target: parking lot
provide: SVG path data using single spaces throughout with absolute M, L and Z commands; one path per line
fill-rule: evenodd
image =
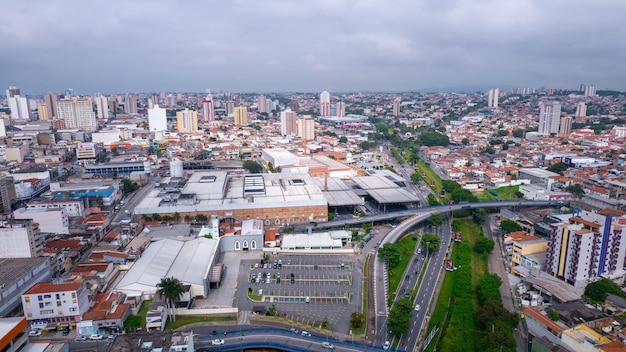
M 239 279 L 239 308 L 252 310 L 262 304 L 267 310 L 273 303 L 278 315 L 307 324 L 318 325 L 325 319 L 333 330 L 348 334 L 350 314 L 360 307 L 362 269 L 355 267 L 352 256 L 338 255 L 291 255 L 281 254 L 270 256 L 266 264 L 253 260 L 242 261 Z M 247 292 L 251 289 L 255 298 L 261 301 L 253 301 L 247 298 Z M 242 305 L 241 294 L 246 294 L 247 304 Z

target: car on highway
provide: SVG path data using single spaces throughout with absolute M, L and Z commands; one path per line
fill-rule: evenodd
M 418 304 L 417 304 L 414 309 L 417 313 L 418 312 L 421 310 L 421 306 Z
M 40 329 L 33 329 L 29 332 L 29 336 L 40 336 L 42 334 L 42 330 Z
M 301 334 L 303 336 L 310 337 L 311 335 L 310 333 L 306 331 L 302 331 Z
M 294 328 L 291 328 L 290 331 L 295 334 L 299 334 L 300 332 L 300 331 Z
M 212 340 L 212 345 L 222 345 L 226 342 L 222 339 L 216 339 Z
M 390 346 L 390 342 L 389 341 L 385 341 L 385 343 L 383 345 L 383 350 L 389 350 Z
M 327 349 L 333 350 L 334 349 L 334 345 L 328 342 L 322 342 L 322 346 Z

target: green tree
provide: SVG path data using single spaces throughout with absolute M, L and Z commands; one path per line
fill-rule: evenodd
M 512 133 L 515 138 L 523 138 L 525 131 L 522 129 L 514 129 Z
M 550 309 L 547 311 L 547 315 L 551 320 L 556 321 L 560 320 L 559 319 L 559 313 L 552 309 Z
M 132 181 L 128 178 L 124 178 L 121 180 L 123 188 L 123 192 L 124 194 L 128 194 L 133 192 L 139 188 L 139 187 L 137 183 Z
M 339 143 L 343 143 L 344 144 L 348 142 L 348 138 L 345 136 L 343 136 L 339 138 Z
M 464 145 L 468 145 L 470 141 L 468 138 L 463 138 L 462 140 L 462 144 Z
M 417 173 L 413 173 L 410 177 L 411 181 L 415 184 L 417 184 L 423 179 L 421 175 L 422 174 Z
M 276 316 L 277 312 L 276 309 L 275 304 L 273 304 L 267 309 L 266 314 L 266 315 L 271 316 Z
M 437 199 L 432 193 L 429 193 L 427 197 L 427 201 L 429 206 L 433 206 L 442 204 Z
M 509 132 L 506 130 L 501 129 L 497 131 L 497 134 L 500 136 L 507 136 Z
M 129 315 L 125 321 L 124 320 L 123 326 L 126 330 L 130 330 L 130 329 L 134 330 L 141 325 L 141 319 L 136 315 Z
M 431 253 L 435 251 L 440 247 L 441 242 L 440 237 L 434 234 L 424 234 L 422 237 L 422 242 L 427 249 L 429 253 Z
M 386 260 L 388 264 L 389 268 L 393 268 L 398 265 L 401 259 L 401 254 L 397 247 L 397 245 L 393 243 L 386 243 L 381 247 L 379 247 L 378 252 L 378 256 Z
M 362 225 L 362 227 L 368 235 L 370 233 L 373 227 L 374 226 L 370 223 L 366 223 Z
M 182 282 L 178 279 L 173 277 L 166 278 L 161 278 L 160 282 L 157 285 L 157 295 L 162 298 L 166 298 L 166 307 L 170 316 L 172 321 L 176 320 L 174 309 L 174 303 L 179 300 L 182 296 L 184 292 L 183 286 Z
M 443 215 L 439 213 L 435 213 L 430 216 L 429 221 L 430 222 L 432 226 L 437 227 L 442 225 L 444 220 L 443 217 Z
M 493 240 L 483 236 L 478 238 L 476 242 L 474 247 L 474 251 L 481 254 L 486 253 L 490 253 L 493 249 L 495 244 Z
M 604 278 L 594 282 L 587 285 L 584 292 L 584 297 L 589 299 L 594 302 L 604 302 L 606 298 L 609 293 L 614 294 L 621 297 L 625 296 L 621 290 L 619 285 L 608 279 Z
M 392 306 L 387 323 L 388 330 L 390 330 L 395 336 L 399 336 L 408 332 L 410 325 L 410 319 L 413 312 L 413 308 L 411 300 L 408 298 L 405 297 L 401 298 Z
M 585 192 L 583 188 L 580 184 L 573 184 L 566 187 L 565 190 L 566 191 L 576 195 L 579 198 L 585 195 Z
M 501 221 L 500 226 L 500 227 L 505 234 L 522 230 L 522 228 L 516 221 L 506 219 Z
M 247 160 L 243 162 L 243 168 L 247 170 L 250 173 L 261 173 L 263 170 L 262 166 L 258 163 L 254 161 L 250 160 Z
M 360 328 L 363 324 L 365 320 L 365 318 L 363 314 L 358 312 L 352 312 L 350 318 L 351 329 L 356 329 Z
M 557 162 L 559 163 L 556 163 L 547 168 L 546 170 L 549 171 L 563 175 L 563 173 L 567 168 L 567 164 L 566 164 L 562 162 Z

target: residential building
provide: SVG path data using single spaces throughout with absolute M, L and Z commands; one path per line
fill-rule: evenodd
M 488 107 L 491 108 L 496 109 L 498 108 L 499 98 L 499 88 L 490 88 L 488 92 Z
M 109 117 L 109 109 L 108 98 L 105 96 L 101 94 L 97 94 L 95 98 L 95 101 L 97 113 L 97 118 L 100 119 L 108 119 Z
M 549 241 L 546 258 L 545 271 L 568 282 L 576 287 L 583 287 L 588 283 L 604 277 L 623 283 L 625 273 L 624 266 L 626 255 L 626 241 L 621 241 L 623 224 L 626 223 L 626 213 L 606 209 L 597 213 L 583 211 L 578 214 L 573 214 L 564 222 L 551 224 L 552 231 L 549 236 Z
M 183 111 L 179 111 L 176 113 L 177 121 L 177 131 L 183 133 L 196 133 L 198 130 L 198 119 L 196 111 L 192 111 L 187 108 Z
M 205 123 L 209 123 L 215 121 L 215 109 L 213 99 L 211 94 L 208 94 L 206 98 L 202 101 L 202 122 Z
M 65 208 L 51 208 L 43 209 L 21 208 L 14 211 L 13 215 L 15 219 L 30 219 L 39 225 L 39 230 L 44 233 L 69 234 L 69 218 Z
M 542 135 L 546 135 L 555 134 L 559 132 L 560 123 L 561 103 L 554 101 L 549 101 L 540 103 L 539 123 L 538 134 Z
M 157 103 L 152 109 L 148 109 L 148 118 L 149 130 L 152 132 L 160 132 L 167 131 L 167 118 L 166 109 L 160 107 Z
M 46 104 L 47 112 L 48 119 L 53 119 L 57 117 L 56 108 L 56 103 L 58 99 L 58 97 L 55 93 L 51 92 L 49 92 L 44 95 L 44 103 Z
M 567 117 L 562 117 L 561 120 L 559 130 L 559 134 L 563 135 L 567 135 L 571 133 L 572 128 L 573 118 L 569 116 L 565 116 Z
M 234 124 L 239 126 L 248 124 L 248 114 L 247 107 L 243 106 L 238 106 L 234 108 Z
M 307 140 L 315 140 L 315 122 L 312 117 L 313 116 L 307 115 L 297 117 L 297 136 L 302 139 Z
M 291 136 L 296 135 L 297 131 L 297 113 L 288 108 L 281 112 L 281 136 Z
M 73 324 L 81 321 L 83 314 L 89 310 L 90 304 L 87 292 L 87 288 L 86 281 L 82 279 L 78 279 L 71 281 L 57 280 L 50 282 L 41 282 L 36 284 L 28 290 L 22 296 L 22 304 L 25 316 L 27 320 L 42 323 L 49 327 L 61 324 Z
M 577 120 L 581 119 L 585 117 L 586 117 L 587 106 L 586 105 L 584 102 L 581 102 L 577 104 L 577 106 L 575 116 Z
M 257 101 L 257 108 L 259 113 L 266 113 L 271 112 L 267 110 L 267 100 L 265 96 L 263 95 L 259 95 Z
M 17 201 L 16 196 L 15 185 L 13 177 L 9 176 L 2 176 L 0 179 L 0 213 L 5 214 L 9 214 L 12 210 L 12 204 Z
M 330 116 L 330 96 L 329 92 L 325 91 L 323 91 L 320 95 L 320 116 Z
M 584 89 L 584 93 L 585 97 L 595 97 L 596 95 L 596 89 L 595 85 L 585 85 Z
M 46 104 L 44 103 L 40 103 L 37 105 L 38 119 L 39 120 L 50 120 L 51 118 L 48 114 L 48 109 Z
M 400 114 L 400 107 L 401 102 L 400 98 L 395 98 L 393 104 L 393 109 L 392 113 L 394 117 L 398 117 Z
M 336 105 L 336 116 L 339 117 L 344 117 L 345 115 L 345 109 L 346 105 L 345 102 L 341 101 L 338 101 Z
M 50 209 L 61 208 L 65 209 L 69 217 L 78 217 L 82 216 L 85 209 L 85 202 L 78 198 L 54 198 L 50 199 L 34 199 L 28 202 L 26 206 L 29 209 Z
M 43 253 L 44 240 L 37 225 L 30 219 L 16 219 L 4 221 L 0 224 L 0 258 L 33 258 L 41 256 Z
M 65 129 L 74 129 L 90 131 L 95 131 L 97 128 L 97 123 L 91 100 L 87 98 L 82 98 L 74 97 L 70 99 L 64 99 L 57 101 L 57 118 L 62 121 L 63 127 Z
M 20 94 L 20 90 L 14 86 L 9 86 L 6 92 L 7 101 L 11 116 L 11 120 L 27 120 L 30 118 L 30 114 L 28 103 L 28 99 Z
M 544 260 L 538 257 L 544 257 L 548 246 L 548 241 L 544 239 L 531 235 L 525 235 L 525 234 L 513 240 L 511 259 L 511 273 L 516 274 L 523 277 L 531 275 L 534 272 L 538 272 L 541 268 Z M 533 256 L 537 254 L 537 258 Z
M 137 114 L 138 110 L 137 103 L 137 98 L 135 95 L 131 94 L 127 94 L 125 98 L 124 105 L 124 111 L 128 114 Z

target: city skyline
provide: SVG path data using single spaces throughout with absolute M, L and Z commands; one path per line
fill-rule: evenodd
M 104 7 L 99 4 L 79 3 L 70 8 L 60 1 L 15 2 L 3 7 L 0 19 L 5 25 L 0 33 L 4 54 L 0 59 L 0 86 L 16 85 L 27 95 L 43 94 L 48 91 L 62 91 L 70 87 L 86 94 L 117 92 L 186 91 L 222 90 L 243 92 L 400 91 L 461 87 L 538 87 L 543 86 L 575 88 L 581 83 L 595 84 L 598 89 L 626 90 L 626 72 L 618 69 L 626 55 L 625 34 L 620 22 L 626 3 L 615 1 L 570 3 L 563 0 L 546 3 L 535 0 L 514 2 L 496 1 L 442 3 L 435 1 L 385 3 L 378 1 L 327 1 L 300 3 L 289 1 L 250 2 L 238 4 L 208 1 L 192 1 L 182 6 L 167 2 L 110 2 Z

